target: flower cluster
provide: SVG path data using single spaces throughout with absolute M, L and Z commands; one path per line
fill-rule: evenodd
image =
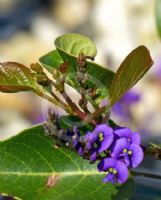
M 93 132 L 87 132 L 85 136 L 82 139 L 82 141 L 78 140 L 74 140 L 74 148 L 78 151 L 81 156 L 85 158 L 89 158 L 91 162 L 96 162 L 94 161 L 99 160 L 98 166 L 98 171 L 103 172 L 101 171 L 108 172 L 106 176 L 103 180 L 103 182 L 111 182 L 114 184 L 119 183 L 123 183 L 127 180 L 128 176 L 128 168 L 134 168 L 138 166 L 142 162 L 144 155 L 143 151 L 140 145 L 141 141 L 140 135 L 136 132 L 132 132 L 129 128 L 122 127 L 118 127 L 112 128 L 106 124 L 102 124 L 96 126 Z

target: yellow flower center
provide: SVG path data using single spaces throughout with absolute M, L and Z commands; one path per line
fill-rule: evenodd
M 109 172 L 111 172 L 112 173 L 114 169 L 113 168 L 109 168 Z
M 128 151 L 128 155 L 132 155 L 132 151 Z
M 127 153 L 127 149 L 125 147 L 123 150 L 123 153 Z
M 99 141 L 103 141 L 104 137 L 103 138 L 103 133 L 100 133 L 99 136 Z
M 117 174 L 117 170 L 115 168 L 113 171 L 114 176 L 115 175 Z
M 113 173 L 115 176 L 117 174 L 117 170 L 113 168 L 109 168 L 108 172 Z

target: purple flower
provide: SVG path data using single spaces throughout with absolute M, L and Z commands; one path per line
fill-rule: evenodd
M 124 137 L 119 139 L 118 139 L 115 144 L 115 145 L 111 154 L 111 157 L 114 158 L 124 161 L 127 167 L 131 167 L 134 168 L 136 167 L 142 162 L 144 155 L 142 148 L 139 145 L 135 144 L 129 144 L 128 139 Z
M 78 141 L 75 140 L 73 143 L 74 150 L 75 149 L 76 149 L 79 155 L 82 156 L 83 156 L 83 149 L 82 144 Z
M 112 182 L 113 184 L 120 183 L 120 184 L 126 182 L 126 181 L 128 178 L 128 170 L 126 166 L 122 161 L 118 161 L 117 159 L 113 158 L 106 158 L 104 159 L 99 163 L 97 169 L 98 167 L 98 171 L 103 171 L 107 172 L 107 174 L 105 178 L 104 177 L 103 182 Z
M 75 149 L 76 149 L 79 155 L 82 156 L 83 156 L 83 147 L 81 142 L 80 141 L 81 135 L 78 129 L 76 128 L 78 127 L 74 127 L 71 132 L 69 129 L 66 134 L 72 137 L 72 144 L 74 148 Z
M 129 91 L 123 95 L 123 98 L 122 96 L 121 101 L 125 102 L 125 103 L 130 105 L 136 103 L 140 100 L 140 94 L 135 90 L 131 90 Z
M 133 105 L 139 102 L 141 97 L 140 98 L 140 94 L 137 91 L 133 90 L 131 90 L 127 92 L 119 101 L 120 102 L 118 102 L 113 106 L 112 111 L 122 118 L 127 121 L 130 119 L 131 113 L 130 109 L 132 105 Z
M 116 129 L 115 127 L 114 133 L 121 138 L 125 137 L 126 139 L 127 137 L 128 142 L 131 143 L 135 144 L 140 145 L 141 141 L 141 139 L 140 135 L 136 132 L 132 132 L 131 129 L 124 127 L 117 127 Z
M 87 133 L 84 138 L 85 144 L 86 142 L 85 148 L 90 151 L 91 151 L 91 159 L 93 162 L 96 158 L 97 153 L 101 153 L 109 148 L 113 141 L 114 136 L 112 128 L 105 124 L 100 124 L 102 125 L 97 125 L 93 132 L 87 132 Z
M 84 137 L 81 136 L 79 130 L 75 128 L 72 131 L 72 135 L 69 133 L 72 137 L 73 146 L 83 158 L 95 162 L 98 158 L 99 162 L 97 167 L 99 172 L 103 172 L 101 171 L 108 172 L 106 176 L 103 180 L 103 182 L 111 182 L 114 184 L 118 183 L 123 184 L 128 178 L 128 168 L 130 167 L 134 168 L 138 166 L 142 162 L 144 155 L 143 150 L 140 146 L 141 142 L 141 139 L 139 134 L 135 132 L 133 133 L 129 128 L 116 126 L 112 128 L 106 124 L 101 124 L 96 126 L 92 132 L 88 131 Z

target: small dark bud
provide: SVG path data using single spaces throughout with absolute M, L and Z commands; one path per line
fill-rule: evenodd
M 58 79 L 60 78 L 60 72 L 56 69 L 54 69 L 52 73 L 53 78 L 57 80 Z
M 89 88 L 87 91 L 88 95 L 94 98 L 97 96 L 96 89 L 94 88 Z
M 59 70 L 60 72 L 64 74 L 65 73 L 66 73 L 69 67 L 69 64 L 66 60 L 64 63 L 60 65 Z
M 56 81 L 56 90 L 60 92 L 61 94 L 64 90 L 64 82 L 60 80 Z
M 87 63 L 86 58 L 86 56 L 82 53 L 80 53 L 77 59 L 77 63 L 79 67 L 79 68 L 83 68 L 86 64 Z
M 48 116 L 49 120 L 54 121 L 58 118 L 57 117 L 53 109 L 48 109 Z
M 161 146 L 160 146 L 156 144 L 150 144 L 150 145 L 146 150 L 146 154 L 148 154 L 153 155 L 156 159 L 161 160 Z
M 85 99 L 80 99 L 78 103 L 79 105 L 82 109 L 87 111 L 87 104 L 89 102 Z
M 38 63 L 32 63 L 30 66 L 31 69 L 39 74 L 43 73 L 43 67 Z
M 41 74 L 37 76 L 37 83 L 43 86 L 48 86 L 49 84 L 49 80 L 46 74 Z

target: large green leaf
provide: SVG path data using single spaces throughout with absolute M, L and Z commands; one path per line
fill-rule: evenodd
M 5 63 L 0 63 L 0 91 L 3 92 L 16 92 L 30 90 L 37 92 L 41 89 L 40 88 L 36 82 L 31 72 L 28 68 L 21 64 L 13 62 L 3 62 Z
M 118 101 L 127 91 L 135 85 L 150 68 L 152 66 L 153 62 L 148 49 L 144 46 L 139 46 L 130 53 L 125 59 L 117 71 L 114 78 L 109 91 L 109 96 L 111 104 L 112 105 Z
M 161 39 L 161 0 L 156 0 L 155 4 L 156 2 L 155 9 L 156 23 L 158 32 Z
M 97 172 L 96 166 L 92 165 L 85 161 L 73 151 L 62 147 L 58 148 L 54 148 L 52 141 L 45 135 L 42 126 L 38 126 L 24 131 L 18 135 L 6 141 L 0 143 L 0 193 L 6 193 L 12 196 L 17 196 L 24 200 L 106 200 L 110 200 L 112 195 L 117 193 L 116 187 L 111 184 L 103 184 L 102 179 L 106 174 Z M 47 182 L 51 177 L 52 181 L 47 183 Z
M 96 56 L 97 52 L 97 50 L 95 44 L 87 37 L 79 34 L 73 33 L 68 33 L 70 34 L 65 34 L 56 38 L 55 43 L 56 48 L 59 49 L 72 56 L 78 57 L 80 53 L 83 53 L 85 56 L 93 58 Z

